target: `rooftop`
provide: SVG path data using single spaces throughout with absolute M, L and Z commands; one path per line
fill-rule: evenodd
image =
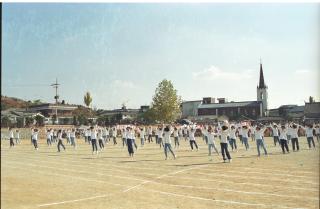
M 201 104 L 197 107 L 200 109 L 207 108 L 218 108 L 235 107 L 239 107 L 250 106 L 250 107 L 254 106 L 258 106 L 263 102 L 259 101 L 244 101 L 242 102 L 236 102 L 220 103 L 203 104 Z

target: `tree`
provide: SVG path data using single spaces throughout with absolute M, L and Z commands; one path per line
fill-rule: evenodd
M 52 124 L 55 125 L 57 121 L 57 116 L 58 115 L 54 114 L 52 116 Z
M 85 96 L 84 97 L 84 102 L 87 107 L 89 107 L 92 101 L 92 98 L 89 92 L 86 92 Z
M 43 126 L 44 124 L 44 117 L 40 115 L 36 115 L 34 119 L 35 119 L 37 125 L 39 126 Z
M 76 125 L 74 126 L 78 125 L 78 121 L 76 116 L 74 114 L 73 119 L 73 125 Z
M 175 120 L 178 116 L 180 112 L 180 109 L 181 99 L 177 94 L 177 90 L 175 90 L 171 81 L 169 80 L 163 79 L 159 84 L 155 92 L 155 96 L 154 94 L 153 99 L 151 110 L 152 114 L 150 115 L 153 115 L 155 120 L 166 123 L 175 121 Z
M 309 98 L 309 103 L 314 103 L 315 101 L 313 97 L 311 95 Z
M 11 126 L 11 121 L 8 116 L 4 116 L 1 120 L 1 126 L 3 127 L 7 127 Z
M 34 123 L 34 118 L 32 117 L 26 117 L 25 119 L 25 123 L 27 127 L 28 127 Z
M 19 117 L 18 119 L 17 117 L 17 127 L 20 128 L 24 127 L 24 121 L 23 117 Z

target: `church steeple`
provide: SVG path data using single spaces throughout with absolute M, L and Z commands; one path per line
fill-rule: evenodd
M 266 84 L 265 86 L 263 71 L 262 64 L 260 60 L 260 75 L 258 88 L 267 88 Z

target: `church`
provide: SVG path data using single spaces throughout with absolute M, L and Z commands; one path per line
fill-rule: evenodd
M 204 98 L 201 100 L 191 101 L 187 101 L 182 103 L 182 117 L 188 118 L 199 119 L 216 119 L 219 117 L 226 117 L 231 120 L 235 120 L 240 118 L 251 119 L 256 119 L 261 117 L 268 116 L 268 88 L 264 81 L 263 68 L 260 62 L 260 70 L 259 83 L 257 87 L 257 99 L 254 101 L 229 102 L 224 98 L 217 98 L 216 102 L 215 98 L 209 97 Z

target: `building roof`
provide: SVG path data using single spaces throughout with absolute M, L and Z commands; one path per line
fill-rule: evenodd
M 47 103 L 43 103 L 45 104 L 34 105 L 30 106 L 29 109 L 37 111 L 37 110 L 54 109 L 58 109 L 73 110 L 77 108 L 79 106 L 74 105 L 64 104 L 57 104 Z
M 202 102 L 202 100 L 195 100 L 191 101 L 182 101 L 182 103 L 189 103 Z
M 260 75 L 258 88 L 267 88 L 267 86 L 265 85 L 263 72 L 262 63 L 260 63 Z
M 202 104 L 201 103 L 198 107 L 198 109 L 211 108 L 222 108 L 239 107 L 248 107 L 261 106 L 259 105 L 263 102 L 259 101 L 244 101 L 242 102 L 236 102 L 220 103 Z

